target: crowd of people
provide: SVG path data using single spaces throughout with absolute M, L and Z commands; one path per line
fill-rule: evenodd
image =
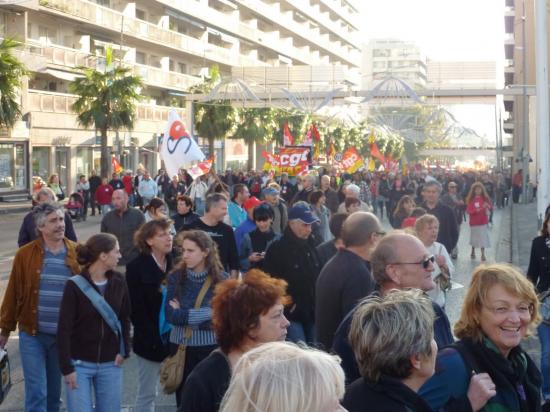
M 122 404 L 122 364 L 132 353 L 138 360 L 136 411 L 152 411 L 160 388 L 175 395 L 178 412 L 230 412 L 489 411 L 532 412 L 550 410 L 550 327 L 542 321 L 538 293 L 550 288 L 550 214 L 546 217 L 540 237 L 535 238 L 527 277 L 513 266 L 498 263 L 486 264 L 494 208 L 506 207 L 513 181 L 499 173 L 457 172 L 369 173 L 339 174 L 322 168 L 302 177 L 274 176 L 266 172 L 210 174 L 194 179 L 184 170 L 172 178 L 161 169 L 154 179 L 147 171 L 125 172 L 123 177 L 81 176 L 74 192 L 79 195 L 78 213 L 72 215 L 54 186 L 37 188 L 34 209 L 24 218 L 19 237 L 19 246 L 0 313 L 0 344 L 3 348 L 17 326 L 25 384 L 25 411 L 58 411 L 63 381 L 68 411 L 120 411 Z M 473 271 L 458 322 L 451 328 L 446 311 L 446 296 L 452 286 L 458 250 L 460 227 L 466 221 L 470 227 L 471 260 L 479 249 L 482 264 Z M 99 233 L 78 244 L 72 221 L 89 215 L 102 214 Z M 542 345 L 541 372 L 519 343 L 537 329 Z M 384 230 L 386 219 L 394 230 Z

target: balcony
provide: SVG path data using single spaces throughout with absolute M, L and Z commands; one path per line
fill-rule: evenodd
M 360 24 L 359 17 L 351 14 L 347 11 L 343 9 L 339 1 L 333 0 L 320 0 L 320 2 L 330 9 L 336 14 L 340 16 L 354 27 L 359 30 L 361 26 Z
M 98 26 L 111 30 L 119 35 L 122 26 L 124 35 L 128 35 L 176 50 L 197 56 L 203 56 L 208 59 L 227 66 L 251 65 L 250 59 L 244 56 L 236 55 L 227 49 L 210 44 L 189 36 L 173 31 L 161 28 L 151 23 L 123 15 L 119 12 L 84 0 L 41 0 L 40 4 L 42 8 L 51 10 L 78 19 L 83 22 Z M 258 65 L 257 61 L 253 63 Z
M 75 115 L 71 108 L 72 104 L 77 100 L 76 95 L 68 94 L 42 91 L 32 90 L 28 90 L 28 102 L 25 111 Z M 138 104 L 137 107 L 136 117 L 138 121 L 152 121 L 165 122 L 168 118 L 168 114 L 172 108 L 168 107 L 144 104 Z M 184 109 L 177 109 L 180 116 L 184 117 Z
M 203 81 L 198 77 L 181 73 L 166 71 L 149 66 L 138 64 L 135 65 L 131 66 L 134 74 L 142 77 L 144 82 L 148 85 L 152 85 L 167 89 L 171 89 L 185 91 L 191 87 Z

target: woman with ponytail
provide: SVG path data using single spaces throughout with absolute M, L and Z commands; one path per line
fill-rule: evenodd
M 58 330 L 59 362 L 66 386 L 68 412 L 92 412 L 95 404 L 95 411 L 121 411 L 122 385 L 122 364 L 129 351 L 130 309 L 130 300 L 126 283 L 122 275 L 114 270 L 121 256 L 117 239 L 112 234 L 102 233 L 93 236 L 84 244 L 78 245 L 76 249 L 78 262 L 84 267 L 83 272 L 66 283 L 61 305 Z M 116 315 L 121 326 L 121 334 L 115 333 L 89 299 L 92 294 L 99 294 Z M 92 289 L 85 294 L 85 289 Z M 85 285 L 81 287 L 80 280 Z

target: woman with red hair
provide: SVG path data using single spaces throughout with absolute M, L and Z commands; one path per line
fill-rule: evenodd
M 214 351 L 205 359 L 197 365 L 189 376 L 185 384 L 179 411 L 208 412 L 217 412 L 230 381 L 232 372 L 237 362 L 244 353 L 264 343 L 276 341 L 284 341 L 289 323 L 283 313 L 284 305 L 289 303 L 289 298 L 286 293 L 287 284 L 284 280 L 270 277 L 258 269 L 251 269 L 243 279 L 231 279 L 220 283 L 216 286 L 212 303 L 212 324 L 220 347 Z

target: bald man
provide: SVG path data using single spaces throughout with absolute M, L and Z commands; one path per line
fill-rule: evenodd
M 384 233 L 377 217 L 371 213 L 358 211 L 352 214 L 344 221 L 341 233 L 341 238 L 344 248 L 339 250 L 333 258 L 326 263 L 317 280 L 316 285 L 315 321 L 317 342 L 321 343 L 326 351 L 331 349 L 336 329 L 348 312 L 352 310 L 359 301 L 374 291 L 376 284 L 371 274 L 369 262 L 371 253 Z
M 119 266 L 124 266 L 140 254 L 134 245 L 133 238 L 134 233 L 145 223 L 145 218 L 142 212 L 134 208 L 128 208 L 128 195 L 124 189 L 118 189 L 113 192 L 112 199 L 112 205 L 114 209 L 104 215 L 101 224 L 101 232 L 110 233 L 117 237 L 122 257 L 119 262 Z

